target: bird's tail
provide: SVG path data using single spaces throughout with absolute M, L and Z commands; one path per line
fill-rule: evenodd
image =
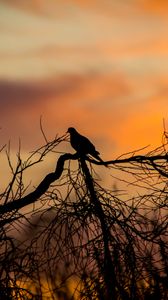
M 98 151 L 95 151 L 95 153 L 94 157 L 101 162 L 103 162 L 101 163 L 107 167 L 109 166 L 101 159 L 100 154 Z

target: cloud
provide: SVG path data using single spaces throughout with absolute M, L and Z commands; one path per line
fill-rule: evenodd
M 148 77 L 139 82 L 136 79 L 131 81 L 126 79 L 124 74 L 104 74 L 91 73 L 83 75 L 76 75 L 57 77 L 50 80 L 35 82 L 0 82 L 0 95 L 1 99 L 0 103 L 1 131 L 1 142 L 6 142 L 7 139 L 11 138 L 14 144 L 18 144 L 18 139 L 20 136 L 23 142 L 23 146 L 30 150 L 33 147 L 42 143 L 42 137 L 40 133 L 39 125 L 40 115 L 43 115 L 43 120 L 44 128 L 49 138 L 53 138 L 57 133 L 61 135 L 66 131 L 69 126 L 74 126 L 84 134 L 89 136 L 98 145 L 98 149 L 102 150 L 107 155 L 112 147 L 113 152 L 132 150 L 152 142 L 156 145 L 160 140 L 162 121 L 165 112 L 168 108 L 166 99 L 167 95 L 167 80 L 156 81 Z M 156 134 L 150 134 L 152 126 Z M 151 88 L 156 85 L 155 89 Z
M 120 98 L 129 93 L 129 87 L 124 78 L 120 75 L 112 74 L 104 75 L 93 73 L 82 75 L 76 75 L 57 77 L 50 80 L 35 82 L 10 82 L 0 81 L 0 110 L 1 126 L 6 134 L 7 139 L 12 137 L 15 141 L 20 136 L 25 140 L 27 145 L 40 140 L 36 137 L 39 135 L 39 123 L 40 115 L 43 115 L 50 136 L 58 132 L 62 133 L 71 125 L 80 127 L 79 129 L 91 130 L 91 128 L 96 129 L 97 123 L 102 124 L 102 131 L 104 127 L 104 115 L 108 116 L 110 111 L 114 119 L 118 119 L 115 115 L 117 110 L 119 116 L 120 104 Z M 33 128 L 33 135 L 31 129 L 36 126 L 36 130 Z
M 31 13 L 28 9 L 23 10 L 19 9 L 21 2 L 28 3 L 28 7 L 33 5 L 34 1 L 19 1 L 16 9 L 12 1 L 9 1 L 11 6 L 3 4 L 0 10 L 0 16 L 1 23 L 0 36 L 1 41 L 0 50 L 0 75 L 1 79 L 16 79 L 21 80 L 46 78 L 55 75 L 76 73 L 76 74 L 88 72 L 92 70 L 103 72 L 115 70 L 120 70 L 126 72 L 128 76 L 133 74 L 157 71 L 167 70 L 167 54 L 168 44 L 166 38 L 168 34 L 168 19 L 165 15 L 161 18 L 156 15 L 150 14 L 137 0 L 133 5 L 132 1 L 128 1 L 125 5 L 123 1 L 106 1 L 102 2 L 97 0 L 86 4 L 78 1 L 72 1 L 67 6 L 64 1 L 59 4 L 57 0 L 51 4 L 47 1 L 36 1 L 36 7 L 39 6 L 39 11 L 44 10 L 47 14 L 53 5 L 59 9 L 51 9 L 56 12 L 55 16 L 42 14 Z
M 26 103 L 32 104 L 35 101 L 37 101 L 47 97 L 47 98 L 53 95 L 57 96 L 68 92 L 72 89 L 74 89 L 78 81 L 80 81 L 80 76 L 64 76 L 63 78 L 59 77 L 59 78 L 55 80 L 53 79 L 44 81 L 34 82 L 29 82 L 9 81 L 1 80 L 0 83 L 0 100 L 1 110 L 5 109 L 8 104 L 12 105 L 12 106 L 25 104 Z
M 127 144 L 135 145 L 151 138 L 147 128 L 139 138 L 133 132 L 142 126 L 141 121 L 143 119 L 143 127 L 148 128 L 150 121 L 154 126 L 154 119 L 158 120 L 158 111 L 162 115 L 167 108 L 167 103 L 163 104 L 164 110 L 156 104 L 155 98 L 162 103 L 163 93 L 166 94 L 166 81 L 168 65 L 167 54 L 168 43 L 166 39 L 168 31 L 167 20 L 165 16 L 161 18 L 144 6 L 144 1 L 126 1 L 98 1 L 71 1 L 67 6 L 63 0 L 60 5 L 57 1 L 51 3 L 59 8 L 52 13 L 51 6 L 48 1 L 8 1 L 8 5 L 4 4 L 1 11 L 1 41 L 0 62 L 1 66 L 0 77 L 0 109 L 1 125 L 4 137 L 16 139 L 21 136 L 27 147 L 39 142 L 39 119 L 42 114 L 48 135 L 53 136 L 58 132 L 63 133 L 69 125 L 77 126 L 84 134 L 88 134 L 99 143 L 99 147 L 105 149 L 115 144 L 117 153 L 120 146 L 126 148 Z M 149 1 L 151 10 L 156 1 Z M 159 1 L 160 5 L 165 5 L 164 1 Z M 152 140 L 158 139 L 158 133 Z M 143 113 L 147 110 L 148 114 Z

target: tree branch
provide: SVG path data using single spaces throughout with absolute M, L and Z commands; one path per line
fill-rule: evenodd
M 24 207 L 37 201 L 39 197 L 40 197 L 46 192 L 50 185 L 50 184 L 59 179 L 64 169 L 64 165 L 65 161 L 71 159 L 71 160 L 75 160 L 79 159 L 79 154 L 77 153 L 73 154 L 67 153 L 59 157 L 56 167 L 55 172 L 47 174 L 46 176 L 37 187 L 35 190 L 24 197 L 18 199 L 12 202 L 9 202 L 5 204 L 0 206 L 0 215 L 11 212 L 15 210 L 18 210 Z M 165 177 L 168 177 L 168 174 L 162 171 L 157 167 L 156 163 L 154 164 L 155 161 L 168 161 L 168 154 L 165 155 L 147 156 L 138 155 L 129 157 L 130 158 L 112 160 L 104 162 L 103 163 L 92 159 L 86 155 L 85 159 L 90 162 L 99 165 L 112 165 L 124 163 L 136 162 L 141 164 L 145 162 L 150 162 L 154 169 L 158 171 L 159 173 Z
M 99 165 L 104 165 L 117 164 L 133 162 L 143 163 L 144 162 L 151 162 L 160 160 L 161 161 L 168 161 L 168 154 L 166 154 L 164 155 L 146 156 L 140 155 L 132 156 L 128 158 L 122 159 L 117 159 L 113 160 L 105 161 L 103 163 L 99 161 L 97 161 L 88 157 L 85 159 L 92 163 Z M 168 177 L 168 174 L 167 175 Z
M 41 196 L 46 192 L 50 185 L 50 184 L 59 179 L 63 171 L 65 161 L 70 159 L 75 160 L 79 158 L 78 154 L 77 153 L 73 154 L 68 153 L 59 157 L 56 167 L 56 168 L 55 172 L 47 174 L 46 176 L 40 183 L 35 190 L 24 197 L 16 200 L 12 202 L 9 202 L 4 205 L 1 205 L 0 208 L 0 214 L 3 215 L 3 214 L 11 212 L 15 210 L 18 210 L 26 206 L 35 202 Z

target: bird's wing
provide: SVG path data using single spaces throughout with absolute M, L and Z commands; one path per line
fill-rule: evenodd
M 90 153 L 90 151 L 93 152 L 91 151 L 96 151 L 95 147 L 91 142 L 89 139 L 84 136 L 80 135 L 79 138 L 79 142 L 80 146 L 86 150 L 86 152 Z

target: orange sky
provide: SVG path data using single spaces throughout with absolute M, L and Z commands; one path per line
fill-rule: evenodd
M 23 150 L 31 150 L 43 142 L 39 129 L 39 119 L 42 114 L 45 129 L 49 137 L 54 137 L 56 133 L 63 134 L 69 126 L 75 126 L 82 133 L 91 138 L 105 159 L 113 158 L 125 152 L 140 148 L 149 144 L 154 147 L 160 144 L 163 127 L 163 117 L 167 120 L 168 102 L 168 8 L 167 1 L 121 0 L 102 1 L 98 0 L 86 1 L 54 1 L 40 0 L 36 1 L 0 0 L 0 110 L 1 144 L 11 139 L 13 148 L 16 148 L 18 138 L 21 137 Z

